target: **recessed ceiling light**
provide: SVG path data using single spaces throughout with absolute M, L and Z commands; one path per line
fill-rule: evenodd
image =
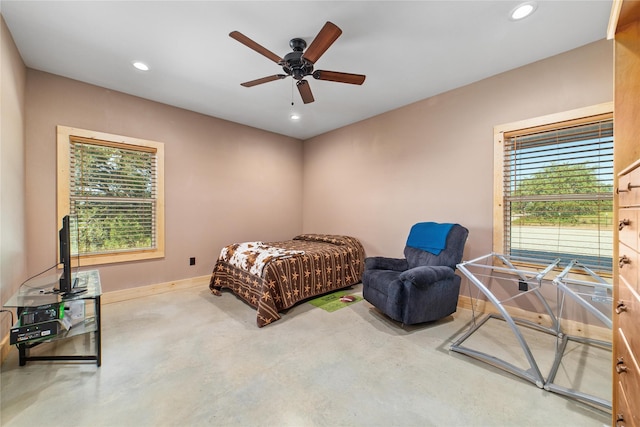
M 519 5 L 512 10 L 510 16 L 512 20 L 520 20 L 525 18 L 533 13 L 536 9 L 537 5 L 535 1 L 529 1 L 531 2 L 526 2 Z
M 297 114 L 294 113 L 290 115 L 290 119 L 293 120 L 299 120 L 300 118 L 301 117 Z
M 144 63 L 139 61 L 135 61 L 134 63 L 133 61 L 133 66 L 137 69 L 143 71 L 148 71 L 149 69 L 149 67 Z

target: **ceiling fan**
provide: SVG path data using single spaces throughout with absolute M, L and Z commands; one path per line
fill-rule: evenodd
M 314 65 L 325 52 L 342 33 L 341 29 L 331 22 L 326 23 L 308 47 L 306 41 L 300 38 L 293 38 L 289 44 L 293 51 L 287 54 L 282 58 L 249 38 L 238 31 L 231 32 L 229 36 L 280 65 L 286 74 L 277 74 L 242 83 L 245 88 L 285 78 L 291 76 L 297 80 L 296 85 L 305 104 L 313 102 L 314 98 L 309 83 L 303 78 L 311 75 L 314 79 L 360 85 L 364 82 L 366 76 L 364 75 L 314 69 Z

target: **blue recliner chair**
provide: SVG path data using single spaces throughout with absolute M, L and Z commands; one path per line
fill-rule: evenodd
M 443 224 L 431 222 L 417 223 L 411 228 L 404 251 L 405 259 L 378 257 L 365 258 L 365 267 L 362 279 L 364 298 L 389 317 L 404 324 L 414 324 L 437 320 L 456 312 L 461 279 L 455 272 L 457 264 L 461 262 L 468 233 L 466 228 L 458 224 Z

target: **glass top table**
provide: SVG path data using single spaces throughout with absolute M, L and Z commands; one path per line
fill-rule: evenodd
M 18 317 L 18 323 L 12 327 L 11 334 L 16 336 L 16 343 L 19 353 L 19 366 L 24 366 L 27 361 L 90 361 L 95 362 L 97 366 L 101 366 L 101 326 L 100 301 L 102 293 L 99 270 L 82 270 L 72 274 L 72 280 L 74 287 L 70 293 L 61 293 L 55 289 L 59 286 L 59 274 L 54 274 L 37 277 L 22 284 L 19 288 L 3 306 L 16 308 Z M 31 311 L 38 310 L 49 305 L 64 306 L 65 310 L 73 311 L 73 307 L 80 306 L 80 315 L 74 320 L 69 320 L 66 324 L 63 318 L 54 320 L 63 326 L 56 327 L 53 334 L 45 336 L 42 332 L 50 322 L 21 324 L 22 314 Z M 94 334 L 94 350 L 89 354 L 73 354 L 67 355 L 55 353 L 30 355 L 30 349 L 37 346 L 90 333 Z M 33 338 L 24 338 L 25 334 L 40 333 Z
M 581 313 L 589 314 L 610 333 L 612 326 L 611 316 L 613 286 L 588 268 L 575 261 L 569 262 L 566 268 L 560 272 L 560 259 L 548 261 L 511 257 L 501 254 L 492 253 L 458 264 L 458 269 L 478 291 L 478 296 L 474 299 L 469 290 L 473 313 L 473 320 L 468 330 L 449 347 L 453 351 L 470 356 L 520 377 L 533 383 L 540 388 L 588 403 L 607 410 L 612 410 L 610 397 L 604 397 L 559 384 L 556 377 L 564 358 L 569 341 L 603 350 L 609 357 L 602 366 L 598 365 L 597 369 L 607 372 L 610 366 L 611 339 L 609 333 L 606 339 L 576 335 L 566 328 L 567 320 L 566 304 L 571 300 L 580 310 L 580 319 L 585 320 Z M 496 346 L 487 352 L 462 344 L 492 319 L 504 321 L 521 350 L 525 360 L 504 357 L 504 352 L 498 352 Z M 555 338 L 553 362 L 546 378 L 540 368 L 539 357 L 531 350 L 528 340 L 532 339 L 538 343 L 544 341 L 528 331 L 541 332 Z M 492 308 L 483 308 L 480 319 L 476 319 L 475 305 L 481 293 Z M 511 302 L 517 299 L 523 299 L 523 306 L 534 315 L 527 318 L 515 317 L 526 312 Z M 543 288 L 554 289 L 555 292 L 543 292 Z
M 59 274 L 53 274 L 39 277 L 28 281 L 23 284 L 18 291 L 14 293 L 4 305 L 6 307 L 36 307 L 49 304 L 59 303 L 63 301 L 68 301 L 84 299 L 91 299 L 101 295 L 102 292 L 98 270 L 84 270 L 72 274 L 72 281 L 75 282 L 77 277 L 76 289 L 86 288 L 85 292 L 69 295 L 64 295 L 54 290 L 58 286 Z

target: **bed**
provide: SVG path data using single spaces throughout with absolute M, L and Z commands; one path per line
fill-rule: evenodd
M 265 243 L 261 242 L 246 242 L 229 245 L 222 249 L 211 276 L 209 287 L 213 294 L 219 296 L 222 289 L 228 289 L 257 310 L 257 326 L 262 327 L 280 319 L 279 313 L 304 300 L 336 290 L 351 286 L 360 282 L 364 267 L 364 250 L 359 240 L 353 237 L 341 235 L 303 234 L 286 241 Z

